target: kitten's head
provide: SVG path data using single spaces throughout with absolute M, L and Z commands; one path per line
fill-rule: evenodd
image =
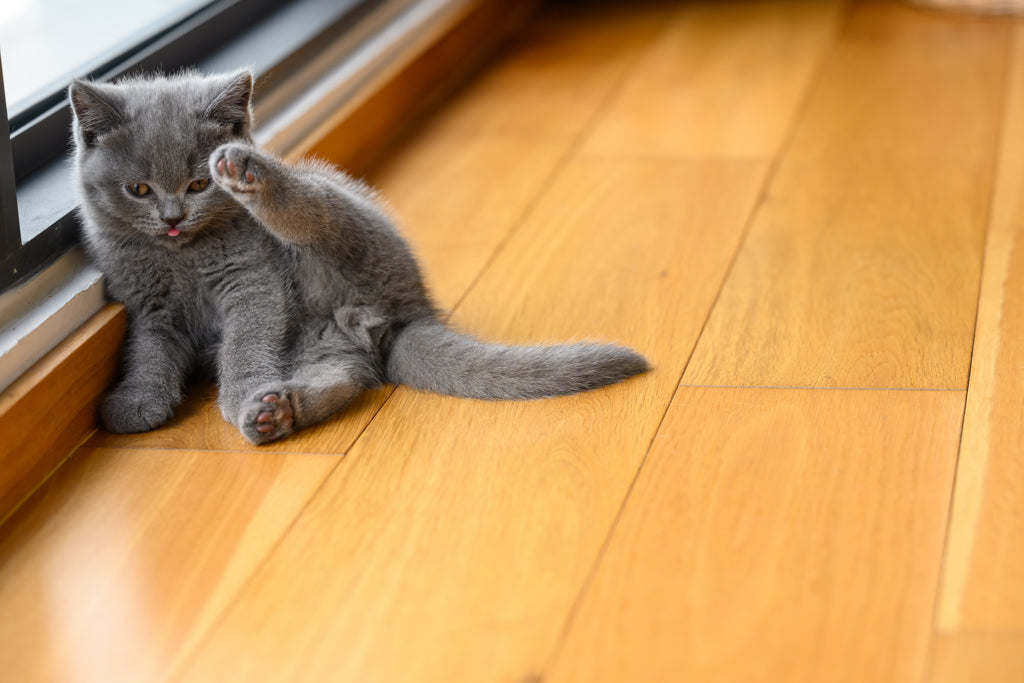
M 77 181 L 89 230 L 107 231 L 123 236 L 143 234 L 172 248 L 187 243 L 206 227 L 214 227 L 236 213 L 238 205 L 211 179 L 207 161 L 214 150 L 223 143 L 240 140 L 251 141 L 252 74 L 247 71 L 233 74 L 203 77 L 190 73 L 172 77 L 159 76 L 127 79 L 109 85 L 75 80 L 68 92 L 74 116 L 73 132 Z

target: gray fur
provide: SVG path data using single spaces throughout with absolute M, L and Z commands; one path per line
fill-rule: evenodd
M 448 394 L 491 399 L 534 398 L 572 393 L 610 384 L 648 369 L 647 361 L 629 349 L 610 345 L 580 344 L 546 347 L 508 347 L 478 342 L 440 323 L 410 250 L 366 186 L 324 163 L 306 162 L 291 165 L 253 146 L 249 72 L 203 77 L 191 73 L 124 80 L 117 84 L 73 83 L 69 92 L 74 114 L 75 164 L 87 252 L 107 275 L 108 296 L 125 304 L 129 321 L 120 381 L 101 403 L 101 418 L 110 432 L 136 432 L 156 428 L 171 418 L 189 375 L 204 371 L 218 378 L 221 413 L 253 443 L 264 443 L 330 417 L 365 389 L 388 381 Z M 141 182 L 150 188 L 143 197 L 128 189 Z M 212 178 L 205 190 L 190 182 Z

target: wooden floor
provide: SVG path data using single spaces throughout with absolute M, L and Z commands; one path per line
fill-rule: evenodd
M 596 683 L 695 681 L 1024 682 L 1024 23 L 951 17 L 887 1 L 707 2 L 564 6 L 541 13 L 486 72 L 433 117 L 372 174 L 416 247 L 438 299 L 458 326 L 484 337 L 518 342 L 600 338 L 632 345 L 653 360 L 655 371 L 612 388 L 556 400 L 495 404 L 387 388 L 374 392 L 329 423 L 268 447 L 252 449 L 216 413 L 212 390 L 197 390 L 170 427 L 136 437 L 96 434 L 0 532 L 0 678 L 10 681 L 280 681 Z

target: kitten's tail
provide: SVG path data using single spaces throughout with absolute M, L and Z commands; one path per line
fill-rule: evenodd
M 576 344 L 525 347 L 505 346 L 481 342 L 452 330 L 437 320 L 420 320 L 405 327 L 395 336 L 386 366 L 387 381 L 443 394 L 484 399 L 527 399 L 565 395 L 609 385 L 648 370 L 650 366 L 644 357 L 627 348 L 601 344 Z

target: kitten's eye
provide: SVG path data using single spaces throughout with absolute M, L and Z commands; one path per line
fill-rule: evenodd
M 140 197 L 148 195 L 151 191 L 148 185 L 144 183 L 132 183 L 127 186 L 128 190 L 133 194 Z
M 206 189 L 209 183 L 209 179 L 201 178 L 202 179 L 197 179 L 191 182 L 189 186 L 189 192 L 200 192 Z

